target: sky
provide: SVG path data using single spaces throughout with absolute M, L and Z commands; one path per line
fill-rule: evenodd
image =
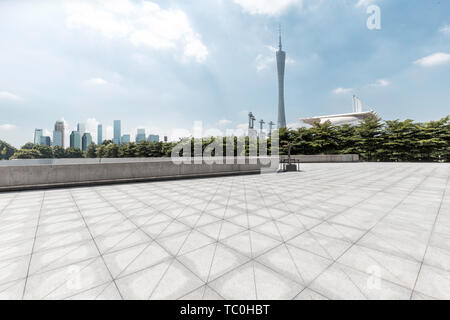
M 51 136 L 55 120 L 66 120 L 66 144 L 77 123 L 84 123 L 96 142 L 96 124 L 103 123 L 105 138 L 112 138 L 113 119 L 122 119 L 122 132 L 135 136 L 137 128 L 145 128 L 146 132 L 174 138 L 190 134 L 195 121 L 202 121 L 203 131 L 245 128 L 249 110 L 254 113 L 258 120 L 277 122 L 277 79 L 275 53 L 278 43 L 278 27 L 281 23 L 283 47 L 287 54 L 285 93 L 286 117 L 290 128 L 302 125 L 299 119 L 313 116 L 352 112 L 352 94 L 362 98 L 365 110 L 374 109 L 384 120 L 411 119 L 418 121 L 437 120 L 450 114 L 450 1 L 372 0 L 151 0 L 82 0 L 0 0 L 0 139 L 18 147 L 33 139 L 34 128 L 43 128 L 45 134 Z M 373 5 L 379 7 L 380 28 L 369 28 L 367 24 L 373 22 Z

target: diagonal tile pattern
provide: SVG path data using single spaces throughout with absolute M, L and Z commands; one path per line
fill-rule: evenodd
M 450 164 L 408 164 L 354 163 L 350 164 L 303 164 L 301 172 L 201 179 L 6 193 L 0 194 L 0 299 L 328 299 L 450 299 Z

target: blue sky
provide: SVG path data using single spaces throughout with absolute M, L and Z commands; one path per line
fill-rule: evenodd
M 56 120 L 65 119 L 68 132 L 82 121 L 96 137 L 95 127 L 99 121 L 106 129 L 106 137 L 112 137 L 112 123 L 114 119 L 122 119 L 122 132 L 134 135 L 137 128 L 144 127 L 150 133 L 173 136 L 184 134 L 179 129 L 191 130 L 194 121 L 201 120 L 205 129 L 242 128 L 247 122 L 247 112 L 251 111 L 260 119 L 276 121 L 277 99 L 275 53 L 278 24 L 282 24 L 284 49 L 287 53 L 286 80 L 286 121 L 293 126 L 300 125 L 299 118 L 329 114 L 350 112 L 353 92 L 362 99 L 366 108 L 372 108 L 384 119 L 411 119 L 422 121 L 438 119 L 450 114 L 450 1 L 372 0 L 237 0 L 147 1 L 136 0 L 110 1 L 64 1 L 0 0 L 0 138 L 18 146 L 32 140 L 34 128 L 42 128 L 50 134 Z M 374 4 L 381 8 L 381 30 L 367 29 L 367 7 Z

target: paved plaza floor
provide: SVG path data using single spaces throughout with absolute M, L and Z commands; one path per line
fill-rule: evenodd
M 78 188 L 0 193 L 0 298 L 5 299 L 450 299 L 450 164 L 400 164 L 354 163 L 350 164 L 303 164 L 301 172 L 128 184 Z

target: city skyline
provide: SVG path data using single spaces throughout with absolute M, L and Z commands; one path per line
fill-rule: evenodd
M 114 124 L 118 124 L 116 134 L 120 137 L 118 140 L 114 138 L 114 130 L 113 131 L 113 136 L 108 139 L 108 135 L 104 136 L 103 133 L 103 124 L 98 123 L 95 131 L 86 130 L 86 123 L 78 122 L 73 130 L 69 130 L 65 125 L 64 121 L 59 120 L 55 122 L 53 134 L 53 139 L 49 136 L 44 135 L 44 130 L 36 127 L 34 131 L 33 143 L 36 144 L 51 146 L 57 146 L 65 148 L 65 146 L 77 148 L 83 151 L 86 151 L 88 146 L 92 143 L 99 145 L 103 143 L 103 141 L 109 140 L 119 145 L 125 143 L 145 141 L 156 142 L 160 142 L 160 135 L 151 133 L 146 137 L 146 128 L 137 128 L 135 134 L 126 133 L 122 133 L 121 128 L 121 120 L 114 120 L 113 127 L 114 128 Z M 70 132 L 67 136 L 68 141 L 67 145 L 63 143 L 65 132 Z
M 277 121 L 276 59 L 277 29 L 279 22 L 283 27 L 283 44 L 290 50 L 286 62 L 285 97 L 287 126 L 301 126 L 299 119 L 325 114 L 338 114 L 350 109 L 352 93 L 360 96 L 366 105 L 387 120 L 410 118 L 417 121 L 437 120 L 447 115 L 450 51 L 449 2 L 427 4 L 407 1 L 375 0 L 337 0 L 330 4 L 313 1 L 276 1 L 260 4 L 243 0 L 227 1 L 196 1 L 193 5 L 174 0 L 171 4 L 161 1 L 120 1 L 108 5 L 95 1 L 81 1 L 79 7 L 68 1 L 57 2 L 44 0 L 39 2 L 7 1 L 0 3 L 0 35 L 3 40 L 0 83 L 0 138 L 18 147 L 33 139 L 32 135 L 37 123 L 43 130 L 43 135 L 52 137 L 54 119 L 74 119 L 97 126 L 99 119 L 110 127 L 114 118 L 125 119 L 122 130 L 133 135 L 137 128 L 145 128 L 161 135 L 172 135 L 172 128 L 191 129 L 193 121 L 202 120 L 206 127 L 223 129 L 246 126 L 246 116 L 250 110 L 266 122 Z M 377 4 L 381 10 L 381 30 L 367 29 L 367 6 Z M 95 24 L 94 16 L 109 16 L 108 24 Z M 66 123 L 65 145 L 76 122 Z M 152 22 L 156 29 L 134 23 L 139 19 Z M 178 30 L 174 26 L 178 17 L 184 21 Z M 84 16 L 81 8 L 90 11 L 93 16 Z M 426 10 L 427 16 L 418 18 L 417 14 Z M 111 134 L 111 128 L 103 127 L 106 135 Z M 25 66 L 34 65 L 32 71 Z M 145 10 L 150 5 L 154 10 Z

